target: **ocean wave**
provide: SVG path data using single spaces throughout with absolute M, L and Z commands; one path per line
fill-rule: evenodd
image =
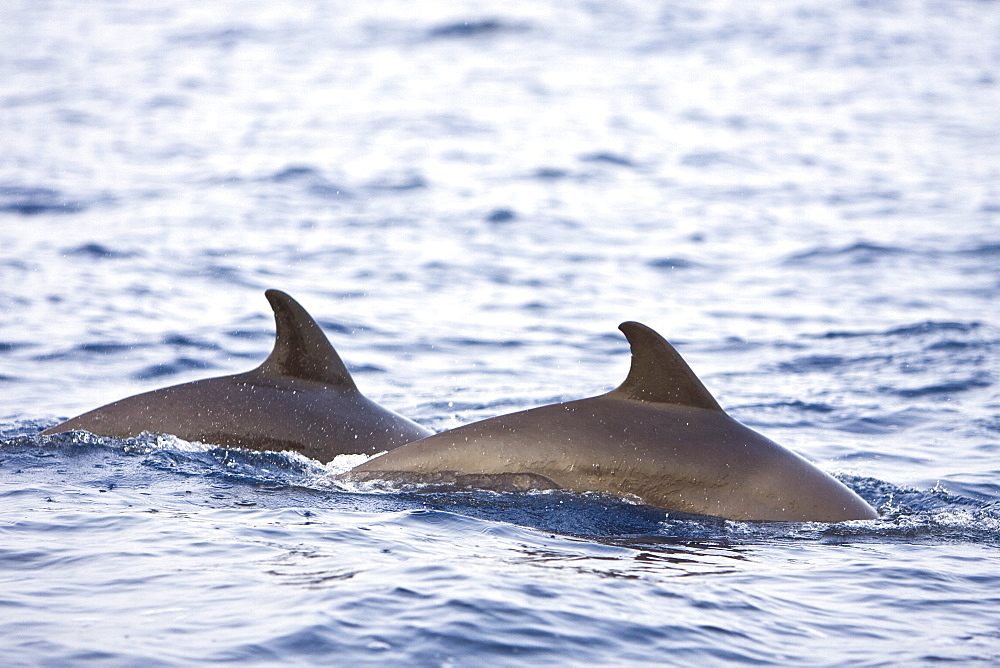
M 722 543 L 734 541 L 764 541 L 813 534 L 818 541 L 836 535 L 873 539 L 970 540 L 1000 544 L 1000 497 L 970 498 L 937 487 L 923 491 L 872 478 L 840 474 L 839 478 L 880 511 L 880 519 L 845 523 L 850 529 L 820 529 L 813 523 L 737 522 L 664 510 L 604 494 L 575 494 L 559 490 L 517 493 L 467 489 L 446 492 L 430 487 L 341 482 L 335 476 L 368 459 L 365 455 L 343 456 L 325 465 L 293 452 L 257 451 L 187 442 L 172 436 L 149 434 L 122 440 L 75 431 L 43 438 L 32 433 L 39 425 L 26 423 L 4 428 L 0 442 L 1 467 L 36 489 L 50 487 L 54 494 L 71 479 L 76 484 L 104 489 L 149 488 L 175 489 L 180 485 L 200 504 L 219 508 L 237 506 L 267 508 L 296 507 L 336 509 L 359 508 L 376 512 L 395 512 L 401 509 L 441 512 L 592 540 L 642 544 L 659 541 L 695 540 Z
M 861 330 L 857 331 L 843 330 L 830 331 L 817 336 L 830 339 L 839 338 L 872 337 L 906 337 L 915 336 L 924 337 L 938 335 L 944 333 L 959 333 L 963 334 L 975 332 L 982 327 L 982 323 L 975 321 L 962 322 L 958 321 L 923 321 L 884 330 Z
M 0 213 L 9 213 L 24 216 L 33 216 L 43 214 L 75 214 L 83 211 L 88 207 L 83 202 L 68 197 L 58 190 L 44 187 L 8 186 L 0 186 Z
M 450 39 L 479 39 L 499 36 L 506 34 L 521 33 L 530 30 L 528 23 L 510 21 L 498 18 L 480 18 L 440 24 L 427 30 L 426 37 L 431 40 Z
M 852 244 L 837 247 L 821 246 L 795 253 L 786 257 L 783 263 L 789 266 L 796 266 L 820 263 L 829 263 L 833 262 L 853 265 L 870 264 L 889 257 L 897 256 L 911 252 L 903 247 L 878 244 L 866 241 L 859 241 Z
M 107 259 L 127 259 L 139 257 L 143 255 L 142 251 L 134 250 L 118 250 L 102 244 L 92 242 L 75 247 L 66 249 L 63 252 L 68 255 L 102 260 Z

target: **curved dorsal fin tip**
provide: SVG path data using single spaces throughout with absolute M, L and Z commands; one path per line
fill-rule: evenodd
M 624 321 L 617 327 L 625 336 L 631 343 L 630 332 L 643 331 L 660 336 L 651 328 L 636 321 Z
M 630 344 L 632 353 L 631 366 L 628 376 L 622 384 L 610 393 L 618 397 L 638 401 L 679 405 L 721 411 L 721 407 L 672 345 L 654 330 L 638 322 L 627 321 L 620 324 L 619 328 L 625 335 Z
M 265 296 L 272 305 L 272 307 L 277 300 L 290 300 L 294 301 L 286 292 L 273 288 L 269 288 L 264 291 Z
M 254 371 L 266 375 L 279 375 L 326 383 L 344 390 L 358 391 L 350 373 L 322 330 L 309 313 L 294 299 L 285 292 L 275 289 L 269 289 L 264 292 L 274 312 L 276 330 L 274 347 L 270 356 Z

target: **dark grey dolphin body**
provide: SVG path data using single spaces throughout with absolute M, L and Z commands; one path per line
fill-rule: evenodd
M 805 521 L 831 522 L 878 517 L 874 509 L 847 487 L 800 456 L 748 428 L 727 415 L 671 345 L 650 328 L 631 321 L 620 325 L 632 347 L 631 371 L 622 385 L 609 393 L 592 398 L 546 406 L 480 421 L 417 441 L 365 462 L 341 477 L 353 481 L 383 480 L 505 490 L 560 488 L 577 492 L 597 491 L 625 497 L 637 497 L 645 503 L 673 510 L 741 520 Z
M 134 437 L 145 431 L 175 435 L 185 440 L 261 450 L 293 450 L 320 461 L 328 461 L 341 454 L 358 453 L 372 454 L 394 448 L 434 433 L 362 396 L 346 367 L 314 319 L 290 296 L 275 289 L 265 293 L 274 311 L 277 332 L 273 351 L 263 364 L 250 372 L 181 384 L 129 397 L 75 417 L 43 431 L 42 435 L 82 429 L 98 435 L 122 438 Z

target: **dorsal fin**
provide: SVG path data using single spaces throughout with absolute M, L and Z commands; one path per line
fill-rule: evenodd
M 680 405 L 719 411 L 723 410 L 714 398 L 671 344 L 650 328 L 637 322 L 625 322 L 618 327 L 625 335 L 630 344 L 632 354 L 630 371 L 625 381 L 608 395 L 638 401 Z
M 358 391 L 354 381 L 343 362 L 319 326 L 303 307 L 283 291 L 268 289 L 265 294 L 274 312 L 276 327 L 276 337 L 274 347 L 269 357 L 256 369 L 252 372 L 270 376 L 281 375 L 333 385 L 343 390 Z

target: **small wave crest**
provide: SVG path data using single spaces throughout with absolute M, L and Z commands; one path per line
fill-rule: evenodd
M 44 214 L 70 214 L 82 212 L 86 207 L 84 203 L 70 199 L 57 190 L 43 187 L 35 187 L 0 185 L 0 213 L 7 213 L 18 214 L 22 216 L 34 216 Z
M 789 266 L 796 266 L 818 264 L 833 264 L 837 263 L 855 266 L 874 263 L 886 258 L 900 255 L 908 252 L 902 248 L 878 244 L 866 241 L 859 241 L 849 245 L 838 247 L 820 246 L 792 254 L 785 259 L 784 263 Z

